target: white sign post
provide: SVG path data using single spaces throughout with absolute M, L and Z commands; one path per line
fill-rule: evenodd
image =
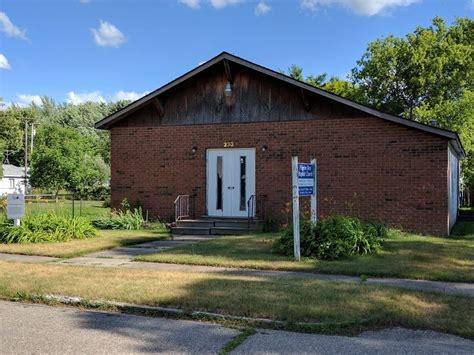
M 300 261 L 301 257 L 300 246 L 300 224 L 299 217 L 300 213 L 299 208 L 299 196 L 311 196 L 311 222 L 316 222 L 317 220 L 316 184 L 317 168 L 317 163 L 316 159 L 312 159 L 310 164 L 304 163 L 298 163 L 298 157 L 294 156 L 292 159 L 292 174 L 293 208 L 293 223 L 294 245 L 294 255 L 296 260 Z
M 311 164 L 313 167 L 314 174 L 313 181 L 314 186 L 313 190 L 313 194 L 311 196 L 311 222 L 315 223 L 316 221 L 317 223 L 317 200 L 316 196 L 317 192 L 317 163 L 316 159 L 311 159 Z
M 20 219 L 24 216 L 25 208 L 25 195 L 19 193 L 7 194 L 7 219 L 13 219 L 15 225 L 20 225 Z
M 300 234 L 299 211 L 299 196 L 298 173 L 298 156 L 293 156 L 292 159 L 292 174 L 293 196 L 293 223 L 294 245 L 294 256 L 296 260 L 300 261 L 301 256 L 300 251 Z

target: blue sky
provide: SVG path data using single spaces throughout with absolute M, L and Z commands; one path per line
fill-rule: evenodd
M 474 0 L 181 0 L 0 0 L 0 95 L 6 103 L 16 102 L 23 105 L 45 94 L 60 102 L 107 101 L 123 98 L 133 99 L 164 84 L 224 50 L 273 69 L 285 69 L 294 63 L 303 67 L 306 74 L 325 73 L 345 77 L 361 56 L 369 41 L 392 34 L 400 36 L 414 30 L 417 25 L 428 26 L 435 15 L 442 16 L 449 24 L 457 17 L 474 16 Z

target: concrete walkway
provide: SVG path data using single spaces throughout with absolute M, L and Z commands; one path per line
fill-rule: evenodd
M 221 273 L 231 275 L 238 275 L 266 277 L 292 277 L 327 281 L 360 283 L 360 278 L 356 276 L 336 275 L 289 271 L 259 270 L 204 266 L 131 261 L 138 255 L 152 254 L 172 248 L 202 241 L 214 239 L 219 236 L 207 236 L 175 236 L 173 240 L 155 241 L 88 254 L 84 256 L 67 259 L 20 255 L 0 254 L 0 260 L 24 262 L 35 262 L 39 263 L 50 262 L 67 265 L 83 266 L 116 267 L 147 269 L 163 271 L 176 271 L 206 273 Z M 391 278 L 369 277 L 364 284 L 403 288 L 414 290 L 436 292 L 453 295 L 460 295 L 474 297 L 474 283 L 443 282 L 435 281 Z
M 0 331 L 0 354 L 82 354 L 145 353 L 217 354 L 224 346 L 241 333 L 239 330 L 216 324 L 194 321 L 147 317 L 108 312 L 88 311 L 72 308 L 0 301 L 1 326 Z M 474 354 L 474 342 L 457 336 L 431 331 L 392 328 L 382 330 L 365 332 L 355 337 L 296 333 L 292 332 L 260 329 L 233 350 L 232 354 L 299 354 L 306 353 L 331 354 Z
M 32 263 L 38 263 L 53 262 L 61 259 L 57 258 L 44 256 L 26 255 L 14 254 L 0 253 L 0 261 L 11 261 L 15 262 Z

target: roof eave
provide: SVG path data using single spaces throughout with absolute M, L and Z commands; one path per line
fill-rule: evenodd
M 464 157 L 465 153 L 461 142 L 457 133 L 447 130 L 420 123 L 415 121 L 382 112 L 324 90 L 317 88 L 306 83 L 292 78 L 283 74 L 225 52 L 223 52 L 199 66 L 189 71 L 172 81 L 143 97 L 131 103 L 127 106 L 94 124 L 95 129 L 109 129 L 111 125 L 132 112 L 136 110 L 153 98 L 168 90 L 225 59 L 248 68 L 252 69 L 314 93 L 369 114 L 391 122 L 421 130 L 430 133 L 447 138 L 455 142 L 456 150 L 460 157 Z

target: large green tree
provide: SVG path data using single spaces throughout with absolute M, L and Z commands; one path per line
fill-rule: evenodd
M 45 189 L 56 193 L 61 190 L 65 190 L 83 192 L 87 192 L 104 184 L 107 178 L 107 168 L 101 157 L 97 153 L 91 143 L 86 136 L 82 135 L 76 130 L 56 125 L 44 125 L 38 131 L 36 138 L 36 143 L 32 161 L 31 172 L 31 182 L 33 186 Z
M 24 161 L 24 132 L 25 122 L 34 122 L 36 119 L 36 111 L 34 107 L 21 107 L 14 105 L 6 109 L 0 110 L 0 139 L 4 145 L 4 150 L 7 151 L 10 163 L 17 165 L 23 165 Z
M 474 21 L 467 18 L 457 19 L 452 26 L 447 27 L 443 19 L 437 17 L 432 20 L 432 26 L 426 27 L 419 27 L 413 32 L 402 38 L 391 36 L 371 42 L 360 60 L 352 71 L 353 82 L 363 91 L 366 102 L 374 107 L 393 114 L 402 115 L 407 118 L 416 119 L 417 108 L 424 106 L 433 107 L 439 103 L 461 99 L 465 90 L 472 90 L 474 82 Z

